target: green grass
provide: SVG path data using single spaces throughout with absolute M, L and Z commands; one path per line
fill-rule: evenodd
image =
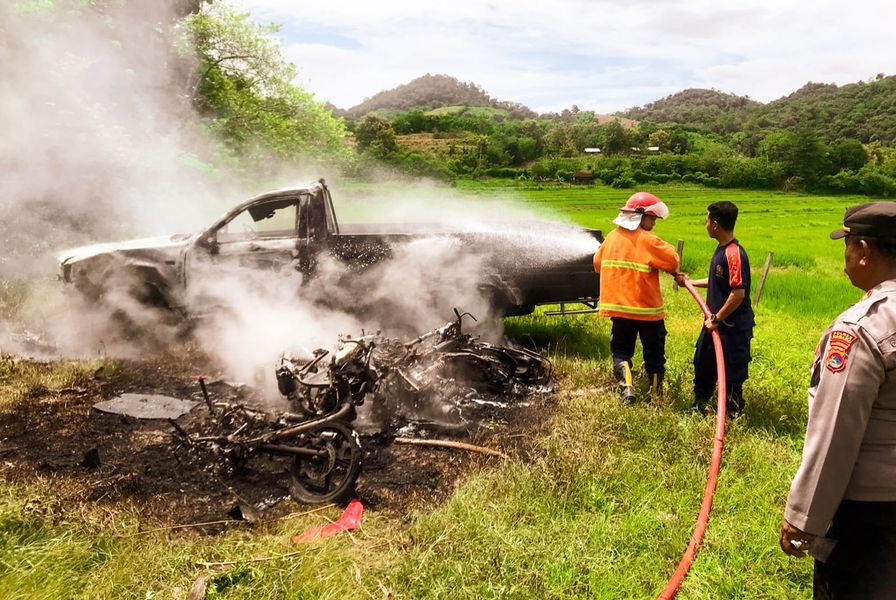
M 594 315 L 559 318 L 537 314 L 505 320 L 510 336 L 533 341 L 550 353 L 559 375 L 558 407 L 545 433 L 528 441 L 524 453 L 506 462 L 490 461 L 464 479 L 448 500 L 407 515 L 368 511 L 361 531 L 309 545 L 298 555 L 267 562 L 247 562 L 213 580 L 213 598 L 652 598 L 662 589 L 687 544 L 700 503 L 712 448 L 713 418 L 691 415 L 691 356 L 701 320 L 695 302 L 662 277 L 668 308 L 668 370 L 666 399 L 657 405 L 621 406 L 613 394 L 608 353 L 609 322 Z M 808 368 L 818 336 L 831 319 L 860 296 L 842 274 L 842 242 L 829 241 L 826 234 L 841 222 L 844 207 L 864 199 L 655 185 L 649 189 L 668 202 L 672 213 L 655 231 L 670 242 L 685 239 L 685 266 L 694 277 L 703 277 L 714 245 L 702 228 L 707 203 L 730 198 L 742 208 L 736 233 L 750 253 L 755 283 L 767 252 L 774 252 L 773 266 L 759 305 L 745 415 L 731 425 L 726 437 L 723 466 L 705 543 L 678 597 L 689 599 L 745 598 L 808 598 L 811 594 L 811 562 L 790 559 L 777 550 L 777 530 L 790 481 L 798 465 L 805 421 Z M 50 484 L 0 485 L 0 598 L 183 598 L 203 569 L 196 561 L 243 559 L 294 551 L 280 543 L 301 529 L 323 522 L 315 515 L 210 537 L 188 532 L 137 534 L 155 525 L 128 507 L 55 506 Z M 630 192 L 598 187 L 459 182 L 462 194 L 503 207 L 511 197 L 543 216 L 556 216 L 605 230 Z M 26 401 L 42 389 L 73 385 L 98 365 L 66 362 L 48 371 L 5 359 L 0 362 L 0 406 Z

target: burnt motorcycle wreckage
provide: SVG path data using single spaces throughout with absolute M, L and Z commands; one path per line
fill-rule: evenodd
M 248 469 L 251 458 L 261 455 L 288 459 L 288 485 L 291 496 L 298 501 L 311 504 L 329 502 L 344 498 L 352 492 L 361 467 L 361 449 L 358 435 L 351 426 L 354 415 L 354 405 L 347 401 L 337 409 L 317 418 L 286 412 L 276 414 L 252 409 L 240 404 L 212 403 L 203 380 L 199 380 L 208 409 L 209 418 L 202 428 L 208 435 L 192 435 L 171 419 L 170 422 L 186 447 L 199 451 L 210 451 L 216 459 L 211 466 L 223 476 Z
M 420 422 L 431 426 L 434 413 L 442 424 L 450 422 L 459 427 L 486 419 L 485 411 L 495 414 L 495 407 L 513 409 L 513 401 L 551 389 L 552 365 L 538 353 L 520 347 L 488 344 L 462 331 L 463 318 L 473 316 L 455 309 L 455 320 L 406 343 L 376 334 L 364 334 L 359 338 L 341 337 L 334 353 L 319 348 L 310 361 L 284 356 L 276 372 L 280 392 L 289 400 L 295 412 L 265 413 L 237 405 L 211 402 L 203 380 L 199 380 L 212 422 L 205 424 L 209 435 L 192 435 L 171 421 L 184 443 L 193 448 L 210 449 L 217 458 L 216 467 L 224 474 L 247 468 L 250 457 L 263 454 L 288 458 L 289 490 L 294 499 L 308 504 L 343 500 L 352 493 L 361 470 L 363 452 L 355 425 L 359 407 L 368 402 L 372 418 L 380 422 L 387 437 L 402 427 Z

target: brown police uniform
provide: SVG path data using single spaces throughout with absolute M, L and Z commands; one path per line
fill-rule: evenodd
M 896 279 L 879 283 L 857 303 L 842 313 L 823 334 L 815 354 L 808 393 L 809 415 L 801 465 L 792 484 L 784 516 L 787 521 L 802 530 L 826 539 L 816 540 L 815 546 L 829 548 L 823 557 L 815 553 L 815 598 L 861 598 L 896 597 Z M 896 203 L 880 202 L 849 208 L 843 231 L 832 233 L 831 238 L 879 233 L 896 236 L 896 229 L 880 229 L 880 218 L 896 227 Z M 863 222 L 876 224 L 877 228 L 863 228 Z

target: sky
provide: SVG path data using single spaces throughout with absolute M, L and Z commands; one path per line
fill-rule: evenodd
M 235 0 L 260 22 L 281 24 L 280 41 L 300 71 L 299 82 L 323 101 L 348 109 L 380 91 L 390 89 L 425 74 L 444 74 L 477 84 L 497 100 L 520 102 L 539 112 L 558 111 L 576 104 L 580 109 L 610 113 L 651 102 L 687 88 L 712 88 L 766 102 L 794 92 L 808 82 L 845 84 L 896 73 L 896 45 L 892 41 L 896 4 L 890 0 L 805 0 L 539 0 L 457 0 L 434 2 L 423 0 Z

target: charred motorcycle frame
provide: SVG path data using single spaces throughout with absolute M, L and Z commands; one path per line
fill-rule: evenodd
M 448 380 L 469 389 L 495 394 L 519 385 L 527 389 L 548 384 L 552 374 L 551 363 L 537 353 L 523 348 L 491 345 L 463 332 L 463 318 L 474 316 L 455 310 L 454 320 L 407 343 L 377 335 L 363 335 L 357 339 L 341 337 L 335 354 L 319 348 L 310 361 L 284 356 L 276 371 L 279 392 L 290 400 L 296 412 L 270 413 L 254 410 L 240 404 L 212 403 L 203 379 L 200 384 L 215 430 L 228 433 L 197 436 L 189 434 L 173 420 L 172 424 L 187 445 L 209 447 L 218 457 L 220 466 L 228 472 L 244 468 L 253 456 L 263 454 L 289 457 L 289 490 L 296 500 L 308 503 L 322 503 L 343 499 L 352 493 L 361 468 L 362 452 L 358 435 L 352 425 L 356 417 L 356 409 L 370 397 L 374 414 L 379 413 L 387 424 L 397 411 L 399 396 L 409 397 L 415 402 L 424 402 L 429 396 L 453 387 L 444 385 Z

